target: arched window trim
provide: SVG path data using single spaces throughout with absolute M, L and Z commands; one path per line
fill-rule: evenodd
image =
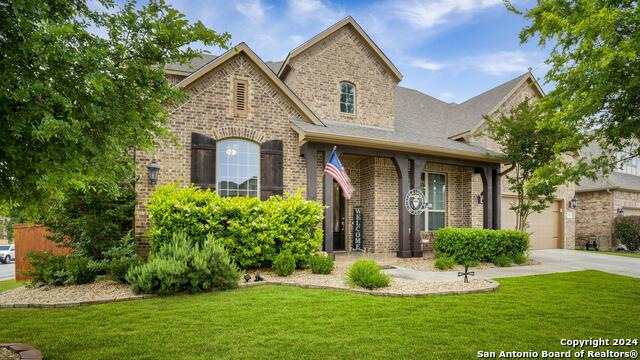
M 342 114 L 350 116 L 355 116 L 357 111 L 357 88 L 355 84 L 353 82 L 344 80 L 346 81 L 340 81 L 338 85 L 339 98 L 338 99 L 338 110 L 340 114 Z M 342 85 L 344 84 L 352 85 L 351 86 L 353 89 L 353 112 L 346 112 L 342 111 Z
M 248 139 L 240 137 L 229 137 L 217 141 L 216 158 L 216 187 L 217 193 L 221 196 L 243 196 L 260 197 L 260 188 L 261 170 L 260 157 L 261 153 L 260 148 L 260 144 Z M 255 152 L 255 163 L 256 189 L 255 191 L 249 190 L 246 195 L 228 195 L 229 189 L 223 189 L 220 181 L 223 174 L 222 167 L 225 163 L 221 157 L 223 155 L 222 152 L 227 150 L 225 144 L 233 141 L 244 142 L 253 145 Z M 240 165 L 239 162 L 241 154 L 237 153 L 238 161 L 236 166 Z M 223 194 L 226 190 L 227 194 Z

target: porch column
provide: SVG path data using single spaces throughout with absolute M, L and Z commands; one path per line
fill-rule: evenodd
M 502 199 L 501 192 L 501 184 L 500 167 L 492 169 L 493 187 L 493 229 L 501 229 L 501 197 Z
M 411 226 L 411 247 L 412 257 L 423 257 L 422 246 L 422 240 L 420 234 L 421 230 L 420 225 L 420 218 L 421 214 L 416 216 L 410 216 L 411 220 L 410 222 Z M 426 163 L 426 159 L 414 159 L 412 163 L 412 167 L 411 188 L 414 189 L 419 188 L 421 183 L 421 177 Z
M 493 173 L 491 168 L 487 167 L 480 167 L 475 169 L 475 173 L 480 173 L 483 185 L 483 228 L 488 229 L 494 229 L 493 220 L 494 211 L 493 208 L 494 201 L 493 188 L 494 184 L 493 177 Z
M 317 178 L 316 174 L 317 158 L 317 148 L 307 143 L 302 146 L 302 155 L 304 156 L 306 165 L 307 189 L 307 200 L 317 200 Z
M 408 173 L 409 167 L 409 160 L 405 157 L 396 155 L 393 159 L 398 175 L 398 189 L 399 193 L 398 197 L 399 215 L 399 248 L 397 254 L 398 257 L 405 258 L 411 257 L 412 252 L 409 234 L 410 224 L 410 215 L 404 206 L 404 197 L 410 188 L 410 181 Z
M 325 206 L 324 217 L 324 250 L 329 253 L 333 253 L 333 182 L 333 178 L 324 173 L 323 176 L 323 202 Z M 324 151 L 324 163 L 328 160 L 331 154 L 332 149 L 326 148 Z

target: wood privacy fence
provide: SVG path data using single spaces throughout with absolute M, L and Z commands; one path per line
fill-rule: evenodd
M 65 255 L 70 253 L 71 249 L 57 246 L 54 242 L 50 241 L 47 237 L 49 233 L 43 225 L 17 224 L 13 224 L 16 255 L 15 263 L 16 273 L 16 280 L 21 281 L 30 279 L 22 273 L 31 269 L 28 260 L 28 254 L 32 252 L 45 252 L 50 250 L 53 254 L 60 255 Z

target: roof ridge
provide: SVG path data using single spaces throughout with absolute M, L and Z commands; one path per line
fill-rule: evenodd
M 508 84 L 512 82 L 516 82 L 516 80 L 520 80 L 531 73 L 532 72 L 528 71 L 516 77 L 506 81 L 485 91 L 466 100 L 460 103 L 460 105 L 464 105 L 464 104 L 469 102 L 474 99 L 478 98 L 491 92 Z

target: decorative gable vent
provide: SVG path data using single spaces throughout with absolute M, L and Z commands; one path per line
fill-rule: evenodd
M 248 107 L 248 84 L 247 80 L 240 79 L 236 79 L 234 83 L 234 90 L 233 103 L 234 111 L 236 115 L 246 115 Z

